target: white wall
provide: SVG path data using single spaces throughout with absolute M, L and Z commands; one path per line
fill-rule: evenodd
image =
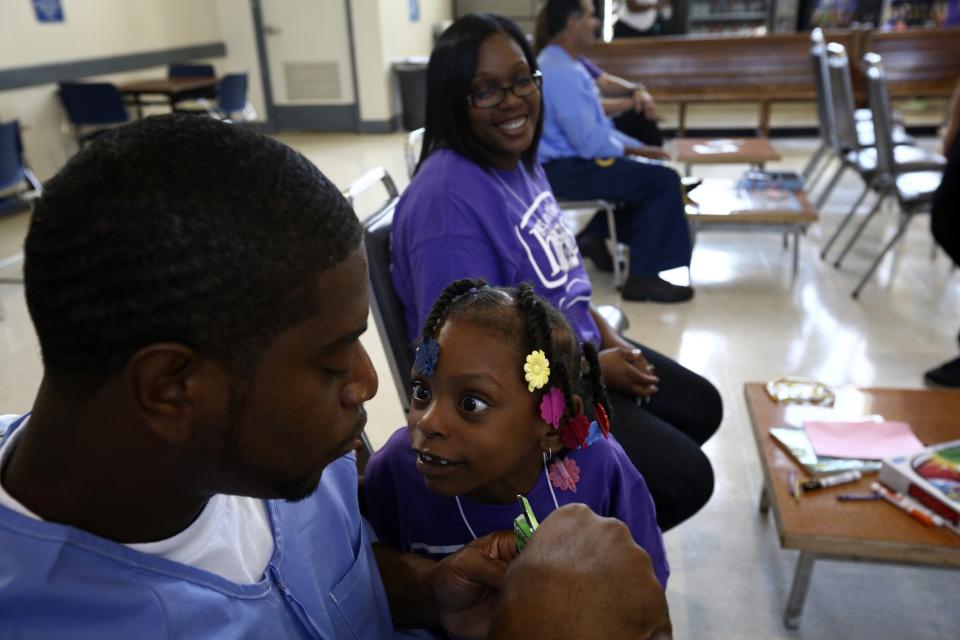
M 226 60 L 217 67 L 220 74 L 239 72 L 248 72 L 248 100 L 252 103 L 258 114 L 257 121 L 266 120 L 267 113 L 253 19 L 249 0 L 215 0 L 219 28 L 220 38 L 225 44 L 227 52 Z
M 220 74 L 241 71 L 249 72 L 249 97 L 262 121 L 267 113 L 249 0 L 63 0 L 64 23 L 38 23 L 29 0 L 0 0 L 0 70 L 69 62 L 221 42 L 226 43 L 227 57 L 209 60 Z M 432 24 L 452 18 L 452 0 L 420 0 L 421 13 L 419 22 L 410 22 L 407 0 L 346 0 L 350 3 L 358 78 L 358 103 L 362 122 L 391 122 L 400 109 L 391 65 L 399 56 L 428 55 L 432 46 Z M 51 177 L 77 149 L 56 94 L 56 85 L 51 83 L 0 92 L 0 121 L 16 119 L 21 123 L 27 159 L 41 180 Z M 165 66 L 84 79 L 116 82 L 166 75 Z M 321 3 L 341 3 L 345 0 L 315 0 Z
M 215 64 L 219 73 L 244 69 L 250 53 L 241 46 L 242 15 L 249 17 L 249 3 L 244 0 L 223 0 L 240 10 L 218 12 L 217 3 L 201 0 L 63 0 L 64 23 L 38 23 L 28 0 L 0 0 L 0 69 L 7 69 L 76 61 L 221 42 L 229 43 L 223 34 L 227 30 L 238 52 L 237 60 L 220 58 L 205 61 Z M 45 84 L 0 92 L 0 120 L 18 119 L 21 123 L 27 160 L 41 179 L 46 179 L 56 172 L 75 151 L 76 146 L 57 97 L 55 84 Z M 156 67 L 86 79 L 119 82 L 136 78 L 165 76 L 166 67 Z M 251 81 L 251 90 L 260 88 L 258 77 Z
M 221 37 L 214 6 L 206 0 L 62 0 L 65 21 L 61 23 L 40 23 L 36 20 L 30 0 L 1 0 L 0 5 L 0 69 L 119 55 L 219 41 Z
M 360 115 L 362 121 L 378 121 L 391 120 L 399 110 L 392 65 L 397 58 L 411 56 L 428 56 L 432 47 L 432 27 L 434 23 L 453 18 L 452 0 L 420 0 L 420 19 L 416 22 L 410 22 L 407 0 L 350 0 L 357 65 Z

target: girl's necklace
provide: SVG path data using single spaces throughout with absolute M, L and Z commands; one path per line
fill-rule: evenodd
M 473 539 L 476 540 L 478 537 L 469 522 L 466 516 L 459 496 L 455 496 L 455 500 L 462 520 Z M 546 455 L 544 453 L 543 462 L 545 476 L 548 488 L 550 492 L 555 509 L 559 509 L 558 502 L 553 488 L 549 478 Z

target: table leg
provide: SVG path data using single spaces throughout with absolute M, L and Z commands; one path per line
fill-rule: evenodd
M 682 137 L 686 134 L 685 123 L 687 105 L 686 102 L 680 102 L 679 105 L 677 136 L 678 137 Z
M 691 167 L 692 167 L 691 163 L 686 163 L 684 167 L 684 176 L 687 177 L 691 176 Z
M 795 630 L 799 628 L 802 611 L 812 574 L 814 563 L 816 558 L 813 553 L 802 551 L 798 559 L 792 586 L 784 616 L 784 624 L 788 629 Z
M 793 254 L 792 277 L 796 278 L 798 267 L 799 253 L 800 229 L 795 227 L 792 234 L 793 236 Z
M 760 492 L 758 509 L 761 514 L 765 515 L 769 510 L 770 504 L 769 491 L 765 483 Z
M 769 138 L 769 132 L 770 106 L 770 101 L 761 101 L 759 135 L 764 138 Z

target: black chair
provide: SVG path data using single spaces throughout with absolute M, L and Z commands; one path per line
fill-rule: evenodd
M 399 196 L 393 180 L 383 168 L 379 167 L 366 173 L 344 191 L 344 195 L 353 207 L 358 196 L 378 184 L 382 184 L 388 197 L 385 203 L 364 220 L 364 242 L 367 254 L 371 312 L 380 337 L 400 402 L 405 414 L 409 409 L 409 397 L 412 381 L 410 374 L 413 363 L 413 351 L 407 334 L 402 305 L 394 290 L 390 274 L 390 231 L 394 212 Z M 374 449 L 366 434 L 362 433 L 361 438 L 365 448 L 358 452 L 358 469 L 362 479 L 363 469 Z
M 94 83 L 60 82 L 59 87 L 59 95 L 67 116 L 74 129 L 76 139 L 81 147 L 87 142 L 107 129 L 125 123 L 130 120 L 122 95 L 117 87 L 110 83 Z
M 856 299 L 886 254 L 893 248 L 903 235 L 914 216 L 930 212 L 933 196 L 943 178 L 943 164 L 936 170 L 906 169 L 897 163 L 892 131 L 893 127 L 892 116 L 885 77 L 880 56 L 874 53 L 866 53 L 863 60 L 866 78 L 868 101 L 873 117 L 876 145 L 876 161 L 875 174 L 869 187 L 878 193 L 878 202 L 849 240 L 836 262 L 838 267 L 864 229 L 879 209 L 881 203 L 891 196 L 896 198 L 899 211 L 899 224 L 893 236 L 884 246 L 851 294 Z
M 409 397 L 412 381 L 410 374 L 413 363 L 414 355 L 404 315 L 404 308 L 393 287 L 390 269 L 390 240 L 393 217 L 399 195 L 392 178 L 381 166 L 366 173 L 346 190 L 344 194 L 352 205 L 360 194 L 381 183 L 387 194 L 387 201 L 363 221 L 365 246 L 368 260 L 371 311 L 382 343 L 399 400 L 405 413 L 409 409 Z

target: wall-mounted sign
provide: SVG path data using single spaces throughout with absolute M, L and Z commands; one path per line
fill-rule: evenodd
M 62 6 L 62 0 L 31 0 L 38 22 L 64 22 L 64 16 Z
M 409 12 L 409 17 L 411 22 L 418 22 L 420 18 L 420 7 L 419 0 L 408 0 Z

